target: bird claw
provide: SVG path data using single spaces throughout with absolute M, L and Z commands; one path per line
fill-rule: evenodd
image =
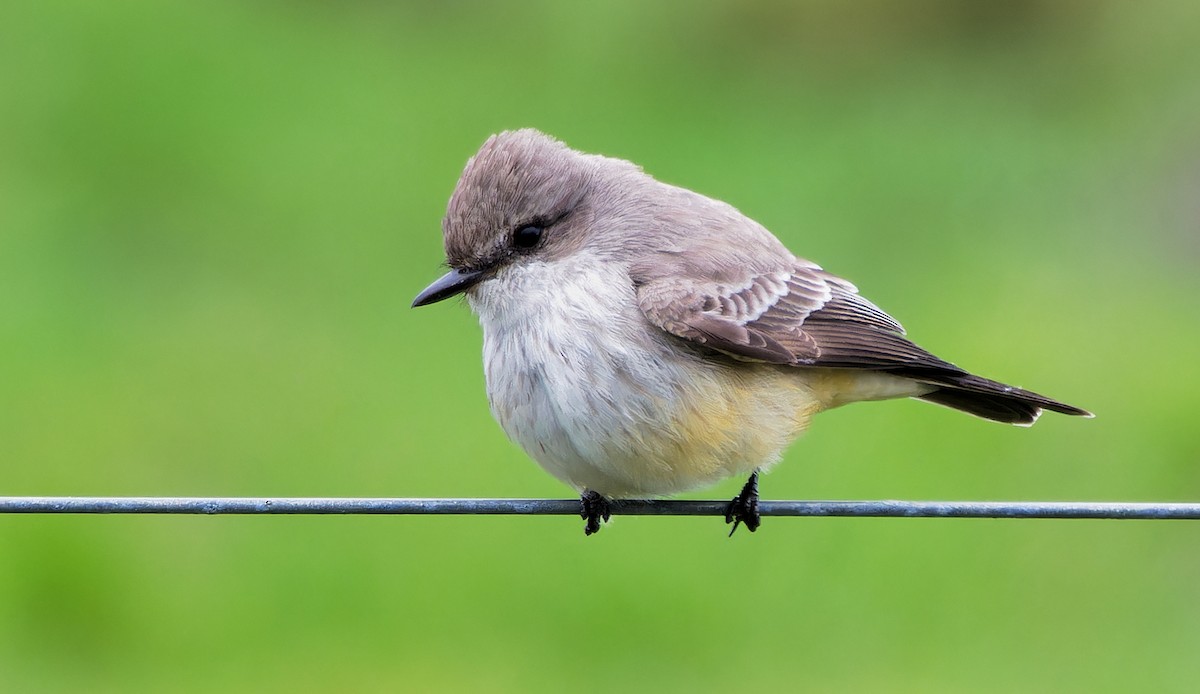
M 610 519 L 611 509 L 609 501 L 599 493 L 588 489 L 580 496 L 580 515 L 585 521 L 585 535 L 589 536 L 598 532 L 602 526 L 602 521 L 606 522 Z
M 758 486 L 758 473 L 754 472 L 738 495 L 732 499 L 727 509 L 726 522 L 734 524 L 729 534 L 730 538 L 742 523 L 751 532 L 755 532 L 760 525 L 761 519 L 758 508 L 759 499 Z

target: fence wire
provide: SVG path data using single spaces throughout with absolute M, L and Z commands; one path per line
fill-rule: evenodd
M 178 514 L 229 515 L 580 515 L 580 502 L 576 499 L 452 498 L 234 497 L 95 497 L 73 496 L 0 496 L 0 514 Z M 997 501 L 908 501 L 886 500 L 836 501 L 765 500 L 758 502 L 761 516 L 824 517 L 972 518 L 1158 520 L 1200 520 L 1200 503 L 1059 502 Z M 667 516 L 725 516 L 729 502 L 714 500 L 623 500 L 611 502 L 613 515 Z

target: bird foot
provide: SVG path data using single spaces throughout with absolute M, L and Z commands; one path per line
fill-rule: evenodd
M 581 508 L 580 515 L 585 521 L 585 535 L 589 536 L 599 531 L 602 526 L 601 521 L 606 522 L 610 519 L 611 508 L 608 500 L 603 496 L 595 491 L 587 490 L 580 496 L 580 504 Z
M 741 523 L 751 532 L 756 531 L 762 521 L 758 508 L 759 497 L 758 486 L 758 472 L 756 471 L 750 477 L 739 494 L 731 500 L 726 512 L 726 523 L 734 524 L 728 536 L 732 536 Z

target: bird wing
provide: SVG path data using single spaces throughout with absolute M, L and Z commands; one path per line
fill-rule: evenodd
M 961 370 L 931 354 L 905 339 L 902 325 L 859 293 L 854 285 L 803 259 L 795 259 L 791 267 L 774 271 L 731 273 L 724 267 L 721 281 L 676 275 L 661 276 L 637 285 L 637 299 L 642 312 L 651 323 L 671 334 L 744 360 L 793 365 L 853 368 Z

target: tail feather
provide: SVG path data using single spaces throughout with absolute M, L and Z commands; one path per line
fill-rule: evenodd
M 919 380 L 939 387 L 930 393 L 920 396 L 919 399 L 949 407 L 990 420 L 1024 426 L 1031 426 L 1045 409 L 1073 416 L 1092 417 L 1087 411 L 1026 390 L 969 374 L 944 373 L 933 375 L 927 374 Z

